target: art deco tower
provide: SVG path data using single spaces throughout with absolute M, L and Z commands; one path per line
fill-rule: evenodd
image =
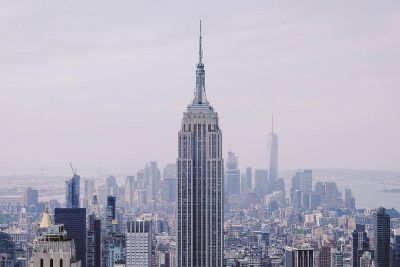
M 199 59 L 196 72 L 196 87 L 194 99 L 183 116 L 181 129 L 178 135 L 178 148 L 177 169 L 178 179 L 177 188 L 178 192 L 177 235 L 177 265 L 185 267 L 219 267 L 223 266 L 223 184 L 224 166 L 222 156 L 222 134 L 218 122 L 218 115 L 206 99 L 205 86 L 205 72 L 202 60 L 202 47 L 201 24 L 200 25 L 199 52 Z

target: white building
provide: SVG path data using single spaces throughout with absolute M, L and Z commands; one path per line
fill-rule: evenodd
M 127 221 L 126 244 L 126 267 L 151 267 L 152 265 L 151 257 L 152 237 L 152 229 L 150 221 Z

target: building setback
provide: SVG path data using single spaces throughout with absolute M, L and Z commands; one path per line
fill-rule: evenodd
M 183 267 L 191 266 L 208 267 L 223 266 L 223 220 L 224 170 L 222 155 L 222 135 L 219 125 L 218 115 L 206 99 L 205 86 L 205 72 L 202 60 L 202 38 L 200 24 L 199 53 L 199 59 L 196 72 L 196 88 L 194 100 L 187 108 L 183 115 L 181 129 L 178 135 L 178 151 L 177 166 L 178 182 L 177 241 L 177 265 Z

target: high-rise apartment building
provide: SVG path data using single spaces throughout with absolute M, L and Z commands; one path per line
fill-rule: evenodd
M 238 159 L 233 152 L 229 151 L 228 154 L 228 158 L 226 163 L 225 178 L 226 185 L 225 190 L 227 196 L 232 195 L 240 195 L 240 171 L 238 168 Z
M 194 100 L 187 108 L 183 115 L 181 129 L 178 135 L 178 156 L 177 160 L 178 188 L 177 233 L 177 265 L 183 267 L 192 266 L 201 267 L 205 266 L 212 267 L 218 267 L 223 266 L 223 244 L 224 240 L 223 233 L 224 170 L 222 154 L 222 135 L 219 125 L 218 115 L 207 100 L 205 89 L 205 71 L 202 59 L 201 34 L 200 35 L 199 61 L 196 72 L 196 87 Z
M 66 232 L 67 232 L 67 239 L 73 239 L 75 244 L 76 252 L 76 258 L 81 261 L 81 266 L 84 267 L 86 266 L 86 209 L 82 208 L 56 208 L 54 214 L 54 218 L 55 224 L 63 224 Z
M 127 221 L 126 244 L 126 267 L 152 267 L 152 257 L 151 253 L 152 241 L 152 229 L 150 221 Z
M 381 207 L 380 206 L 374 215 L 374 250 L 375 256 L 374 254 L 375 267 L 385 267 L 389 266 L 390 252 L 390 216 L 386 212 L 385 208 Z

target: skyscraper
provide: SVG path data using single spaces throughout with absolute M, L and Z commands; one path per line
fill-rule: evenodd
M 255 192 L 259 197 L 263 198 L 266 193 L 267 195 L 268 189 L 268 170 L 264 169 L 257 169 L 259 170 L 255 170 L 254 186 Z
M 381 207 L 380 206 L 374 215 L 374 236 L 375 240 L 374 245 L 374 249 L 375 253 L 374 258 L 376 267 L 385 267 L 389 266 L 390 252 L 390 216 L 386 212 L 385 208 Z
M 390 245 L 390 267 L 400 266 L 400 229 L 398 228 L 399 229 L 395 229 L 391 232 Z
M 90 214 L 92 215 L 89 215 L 89 222 L 88 226 L 89 228 L 87 234 L 87 267 L 94 267 L 101 266 L 101 222 L 99 218 L 94 214 Z
M 222 155 L 222 135 L 219 125 L 218 115 L 206 99 L 205 86 L 205 72 L 202 60 L 203 54 L 202 47 L 201 24 L 200 27 L 199 50 L 199 59 L 196 72 L 196 87 L 194 100 L 187 108 L 183 115 L 181 130 L 178 135 L 178 155 L 177 162 L 178 184 L 177 241 L 177 266 L 192 266 L 200 267 L 205 266 L 211 267 L 218 266 L 223 266 L 223 213 L 224 169 Z
M 278 177 L 278 136 L 274 133 L 273 116 L 272 118 L 272 123 L 271 132 L 268 136 L 268 148 L 269 170 L 269 178 L 268 193 L 270 193 L 275 190 L 276 190 L 276 186 Z
M 151 221 L 127 221 L 126 246 L 126 267 L 152 267 L 151 255 L 152 237 Z
M 95 189 L 95 182 L 93 178 L 89 179 L 85 179 L 84 182 L 84 192 L 85 194 L 82 202 L 83 206 L 81 207 L 85 208 L 89 208 Z
M 84 267 L 86 266 L 86 209 L 82 208 L 56 208 L 54 214 L 55 224 L 63 224 L 65 229 L 67 233 L 67 238 L 74 240 L 76 251 L 76 258 L 81 261 L 81 266 Z
M 38 190 L 35 190 L 29 187 L 29 188 L 26 189 L 24 197 L 24 204 L 25 208 L 29 211 L 31 211 L 31 208 L 33 208 L 35 212 L 36 211 L 38 203 Z
M 353 231 L 352 236 L 352 256 L 353 266 L 359 266 L 360 264 L 360 258 L 364 253 L 365 251 L 369 251 L 370 247 L 369 246 L 369 239 L 365 230 L 365 225 L 356 224 L 356 229 Z
M 74 174 L 72 178 L 65 182 L 65 207 L 68 208 L 79 208 L 80 200 L 80 177 L 74 170 Z
M 231 195 L 240 195 L 240 171 L 238 168 L 238 161 L 237 157 L 233 152 L 229 151 L 228 154 L 228 159 L 226 165 L 225 175 L 226 187 L 226 193 L 228 196 Z
M 167 164 L 163 171 L 163 199 L 166 201 L 171 202 L 176 201 L 177 189 L 177 182 L 176 175 L 177 177 L 176 170 L 176 164 Z

